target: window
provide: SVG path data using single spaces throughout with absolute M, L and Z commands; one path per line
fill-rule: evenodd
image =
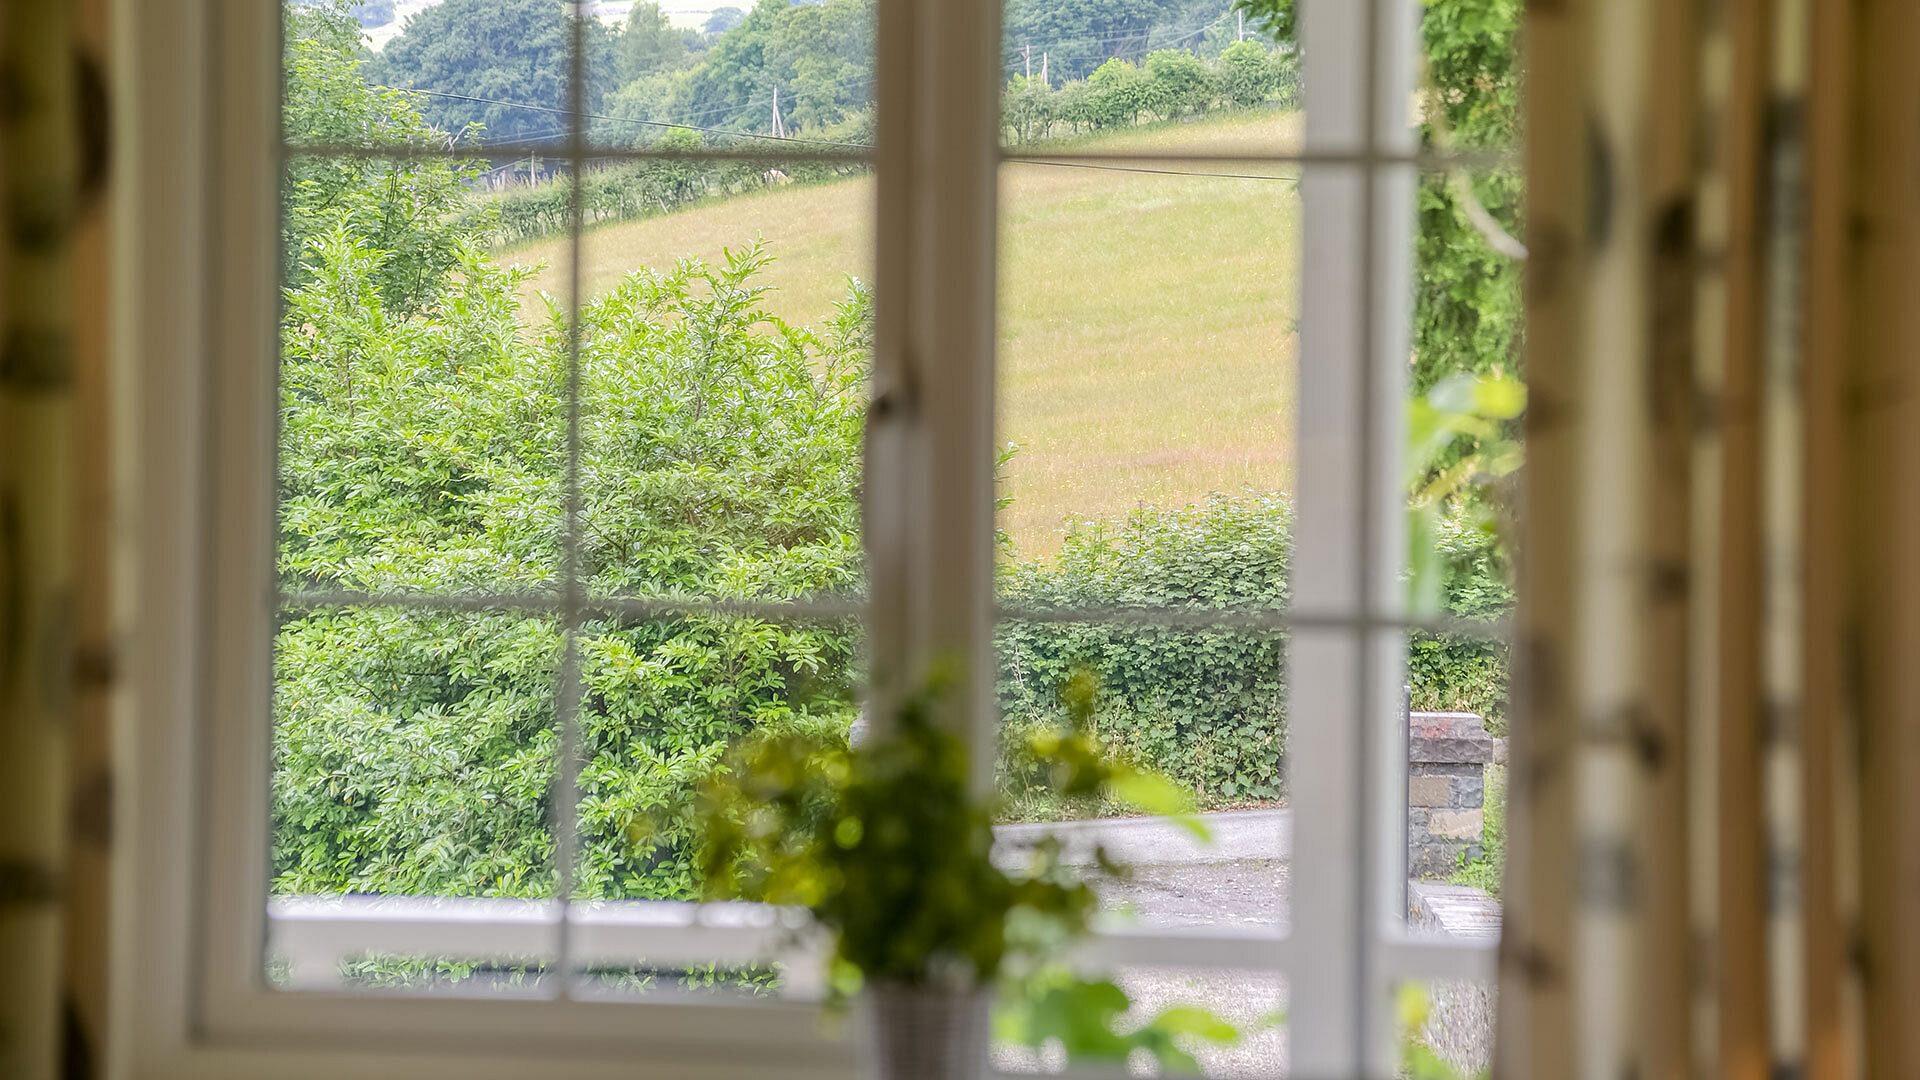
M 1409 630 L 1493 631 L 1425 617 L 1406 602 L 1404 416 L 1417 178 L 1450 163 L 1420 149 L 1413 122 L 1416 11 L 1398 0 L 1312 5 L 1298 47 L 1304 116 L 1237 132 L 1190 122 L 1179 99 L 1152 105 L 1168 123 L 1115 140 L 1041 142 L 1002 98 L 1096 71 L 1110 38 L 1057 30 L 1039 41 L 996 37 L 1016 20 L 976 5 L 881 0 L 788 8 L 823 45 L 787 79 L 691 107 L 606 28 L 625 5 L 587 3 L 484 44 L 561 55 L 564 76 L 436 85 L 436 58 L 380 22 L 381 56 L 361 72 L 298 37 L 283 49 L 278 4 L 176 0 L 122 11 L 139 47 L 139 166 L 161 180 L 122 196 L 141 214 L 127 285 L 155 336 L 141 447 L 154 546 L 138 555 L 150 632 L 139 676 L 154 713 L 140 872 L 154 902 L 137 916 L 154 1074 L 257 1076 L 298 1046 L 315 1069 L 436 1068 L 453 1075 L 584 1075 L 638 1060 L 668 1076 L 762 1067 L 839 1076 L 849 1051 L 817 1022 L 809 956 L 782 913 L 741 905 L 697 906 L 668 844 L 613 858 L 715 733 L 713 716 L 847 719 L 857 690 L 875 712 L 934 656 L 958 658 L 969 677 L 958 702 L 987 785 L 1008 688 L 1008 655 L 1049 634 L 1107 649 L 1233 647 L 1228 667 L 1272 669 L 1242 689 L 1287 722 L 1284 757 L 1253 764 L 1249 796 L 1285 787 L 1291 809 L 1290 897 L 1269 858 L 1231 886 L 1272 895 L 1250 918 L 1134 922 L 1092 941 L 1085 962 L 1129 970 L 1199 969 L 1285 994 L 1291 1072 L 1303 1076 L 1380 1075 L 1393 1065 L 1395 988 L 1413 982 L 1491 979 L 1491 944 L 1421 937 L 1406 928 L 1404 671 Z M 1053 553 L 1068 518 L 1235 486 L 1250 477 L 1290 490 L 1287 600 L 1210 606 L 1150 591 L 1008 588 L 1007 547 Z M 1241 326 L 1198 344 L 1152 233 L 1098 228 L 1167 205 L 1209 205 L 1228 251 L 1206 310 L 1255 310 Z M 1044 412 L 1127 384 L 1142 401 L 1232 429 L 1227 455 L 1195 464 L 1159 434 Z M 374 256 L 341 225 L 464 230 L 545 267 L 516 278 L 495 260 L 433 265 L 460 244 Z M 1241 393 L 1174 372 L 1129 370 L 1148 324 L 1179 347 L 1244 367 Z M 1136 43 L 1173 87 L 1190 68 L 1174 45 L 1228 32 L 1223 16 Z M 407 366 L 362 334 L 412 315 Z M 1109 275 L 1076 295 L 1042 286 L 1098 261 Z M 829 289 L 789 268 L 812 260 L 860 280 Z M 766 995 L 689 994 L 688 971 Z M 724 205 L 721 227 L 651 212 Z M 1068 349 L 1047 336 L 1058 325 L 1104 328 Z M 393 21 L 432 22 L 433 5 L 399 3 Z M 370 760 L 349 745 L 372 729 L 386 751 Z M 641 723 L 703 738 L 634 739 Z M 1014 429 L 1034 470 L 1000 454 Z M 498 0 L 502 26 L 539 8 Z M 460 393 L 478 385 L 499 408 L 485 414 Z M 733 245 L 762 236 L 776 262 Z M 1262 245 L 1297 236 L 1297 260 Z M 1285 310 L 1297 280 L 1297 346 Z M 516 768 L 466 769 L 480 753 Z

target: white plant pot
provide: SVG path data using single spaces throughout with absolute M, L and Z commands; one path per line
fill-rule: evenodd
M 989 1033 L 989 997 L 986 989 L 955 989 L 871 983 L 862 996 L 867 1023 L 862 1066 L 864 1080 L 979 1080 L 985 1073 Z

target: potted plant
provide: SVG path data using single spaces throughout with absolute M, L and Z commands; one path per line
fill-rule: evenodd
M 1122 1026 L 1128 998 L 1114 983 L 1074 976 L 1060 962 L 1060 950 L 1087 932 L 1099 904 L 1090 885 L 1062 868 L 1058 841 L 1042 839 L 1012 860 L 1026 866 L 1010 870 L 993 858 L 995 800 L 974 794 L 965 744 L 935 721 L 935 704 L 948 680 L 937 680 L 900 706 L 891 729 L 852 747 L 841 741 L 788 734 L 748 740 L 703 790 L 701 863 L 709 898 L 741 898 L 805 907 L 834 943 L 830 986 L 841 999 L 858 995 L 869 1020 L 864 1050 L 869 1074 L 883 1080 L 975 1080 L 986 1063 L 990 998 L 1000 990 L 1002 1036 L 1031 1045 L 1053 1042 L 1071 1056 L 1121 1058 L 1143 1051 L 1175 1069 L 1193 1064 L 1182 1036 L 1230 1044 L 1239 1031 L 1201 1008 L 1170 1008 L 1142 1025 Z M 1033 737 L 1027 749 L 1059 794 L 1069 800 L 1117 799 L 1148 813 L 1172 815 L 1204 835 L 1187 794 L 1159 776 L 1114 761 L 1100 751 L 1090 730 L 1095 691 L 1091 678 L 1080 676 L 1064 692 L 1070 724 Z M 1126 873 L 1098 850 L 1094 858 L 1106 874 Z

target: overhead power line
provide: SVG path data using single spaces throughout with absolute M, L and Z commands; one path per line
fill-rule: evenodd
M 1298 173 L 1238 173 L 1209 170 L 1164 168 L 1075 161 L 1038 157 L 1007 157 L 1006 163 L 1053 167 L 1159 175 L 1258 180 L 1298 181 Z M 702 126 L 587 113 L 581 113 L 586 118 L 661 128 L 692 130 L 721 135 L 749 138 L 768 142 L 797 144 L 855 150 L 873 150 L 872 143 L 824 140 L 782 135 L 774 135 Z M 572 115 L 569 110 L 529 103 L 413 88 L 384 86 L 380 88 L 560 115 Z M 476 147 L 476 153 L 500 148 Z M 528 149 L 523 142 L 518 148 Z M 590 150 L 583 156 L 592 157 Z
M 658 128 L 692 130 L 707 133 L 769 141 L 839 148 L 872 148 L 867 144 L 786 136 L 780 136 L 704 126 L 582 112 L 577 115 L 583 118 Z M 576 115 L 572 110 L 542 105 L 418 88 L 383 86 L 378 88 L 442 98 L 566 116 Z

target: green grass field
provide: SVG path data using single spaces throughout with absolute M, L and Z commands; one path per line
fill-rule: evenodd
M 1294 183 L 1279 180 L 1160 174 L 1010 163 L 1002 171 L 1000 439 L 1020 447 L 1008 468 L 1006 525 L 1023 556 L 1046 556 L 1057 550 L 1064 524 L 1073 517 L 1116 517 L 1138 504 L 1183 505 L 1214 491 L 1291 489 L 1300 203 Z M 682 257 L 718 258 L 723 250 L 763 238 L 776 258 L 768 273 L 771 310 L 793 323 L 816 323 L 844 295 L 848 275 L 871 278 L 871 179 L 862 178 L 820 186 L 777 189 L 691 208 L 672 215 L 599 227 L 587 233 L 582 255 L 583 287 L 596 294 L 635 268 L 668 266 Z M 1133 132 L 1093 143 L 1102 149 L 1273 149 L 1298 142 L 1297 114 L 1267 113 Z M 501 252 L 502 260 L 547 264 L 528 288 L 558 291 L 566 258 L 562 240 L 552 238 Z M 1291 168 L 1197 163 L 1145 167 L 1214 172 L 1291 175 Z

